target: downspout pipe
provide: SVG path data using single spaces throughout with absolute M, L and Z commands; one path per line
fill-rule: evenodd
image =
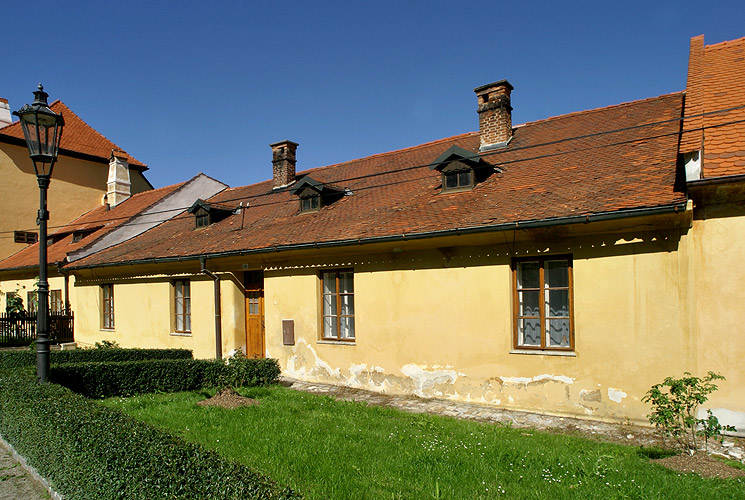
M 211 278 L 214 284 L 214 299 L 215 321 L 215 337 L 216 359 L 222 359 L 222 340 L 221 317 L 221 304 L 220 281 L 219 277 L 214 273 L 206 268 L 206 262 L 207 258 L 204 256 L 200 256 L 200 272 Z

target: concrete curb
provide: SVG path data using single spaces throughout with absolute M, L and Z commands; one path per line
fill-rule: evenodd
M 0 445 L 4 447 L 29 475 L 34 480 L 38 482 L 49 494 L 53 500 L 63 500 L 63 497 L 59 493 L 55 491 L 46 479 L 37 472 L 35 468 L 29 465 L 24 457 L 20 455 L 10 443 L 0 434 Z

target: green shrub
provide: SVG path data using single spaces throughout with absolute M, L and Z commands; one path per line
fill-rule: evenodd
M 159 360 L 113 362 L 81 363 L 72 363 L 52 365 L 50 372 L 50 380 L 65 386 L 83 395 L 96 398 L 157 392 L 177 392 L 209 387 L 231 386 L 236 387 L 275 383 L 278 379 L 280 372 L 277 361 L 272 359 L 235 359 L 226 364 L 222 360 L 165 359 Z
M 81 500 L 179 498 L 188 499 L 291 499 L 300 497 L 290 490 L 281 488 L 268 478 L 244 466 L 223 458 L 216 453 L 141 423 L 116 410 L 105 407 L 56 384 L 37 384 L 32 375 L 0 373 L 0 433 L 65 498 Z
M 660 384 L 654 384 L 641 400 L 652 404 L 653 412 L 647 416 L 649 420 L 666 437 L 672 437 L 686 451 L 692 454 L 698 449 L 697 437 L 703 437 L 705 441 L 705 447 L 708 452 L 708 442 L 710 438 L 721 439 L 721 431 L 736 431 L 734 427 L 720 425 L 717 418 L 707 409 L 707 418 L 701 419 L 697 418 L 698 407 L 709 399 L 707 395 L 719 389 L 713 381 L 726 379 L 722 376 L 711 371 L 702 379 L 685 372 L 685 376 L 679 379 L 668 377 Z
M 79 349 L 60 351 L 53 350 L 50 354 L 50 364 L 93 362 L 116 361 L 130 361 L 156 359 L 193 359 L 192 351 L 185 349 L 131 349 L 104 348 L 100 349 Z M 0 351 L 0 369 L 18 368 L 24 366 L 34 366 L 36 362 L 36 352 L 24 350 L 14 350 L 12 351 Z

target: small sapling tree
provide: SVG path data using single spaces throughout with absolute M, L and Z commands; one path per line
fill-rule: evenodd
M 728 425 L 722 426 L 715 415 L 707 409 L 707 418 L 697 419 L 697 412 L 700 405 L 708 400 L 708 395 L 717 390 L 716 380 L 725 380 L 724 376 L 710 371 L 704 378 L 692 376 L 689 372 L 685 372 L 682 378 L 667 377 L 662 383 L 653 385 L 643 398 L 641 402 L 650 403 L 653 411 L 648 416 L 649 421 L 666 437 L 671 437 L 688 453 L 693 454 L 698 448 L 697 437 L 704 437 L 706 451 L 708 451 L 708 442 L 710 438 L 721 440 L 723 431 L 736 431 L 734 427 Z

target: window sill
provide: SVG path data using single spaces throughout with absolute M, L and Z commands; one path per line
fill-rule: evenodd
M 115 329 L 113 328 L 100 328 L 100 331 L 105 332 L 115 332 Z
M 192 333 L 190 332 L 172 332 L 168 335 L 172 336 L 187 337 L 192 337 Z
M 508 353 L 513 354 L 541 355 L 556 356 L 576 357 L 576 353 L 573 351 L 546 350 L 520 349 L 513 349 Z
M 356 345 L 356 341 L 346 341 L 332 340 L 324 339 L 322 340 L 317 340 L 318 345 L 319 344 L 326 344 L 341 345 L 345 345 L 352 346 Z

